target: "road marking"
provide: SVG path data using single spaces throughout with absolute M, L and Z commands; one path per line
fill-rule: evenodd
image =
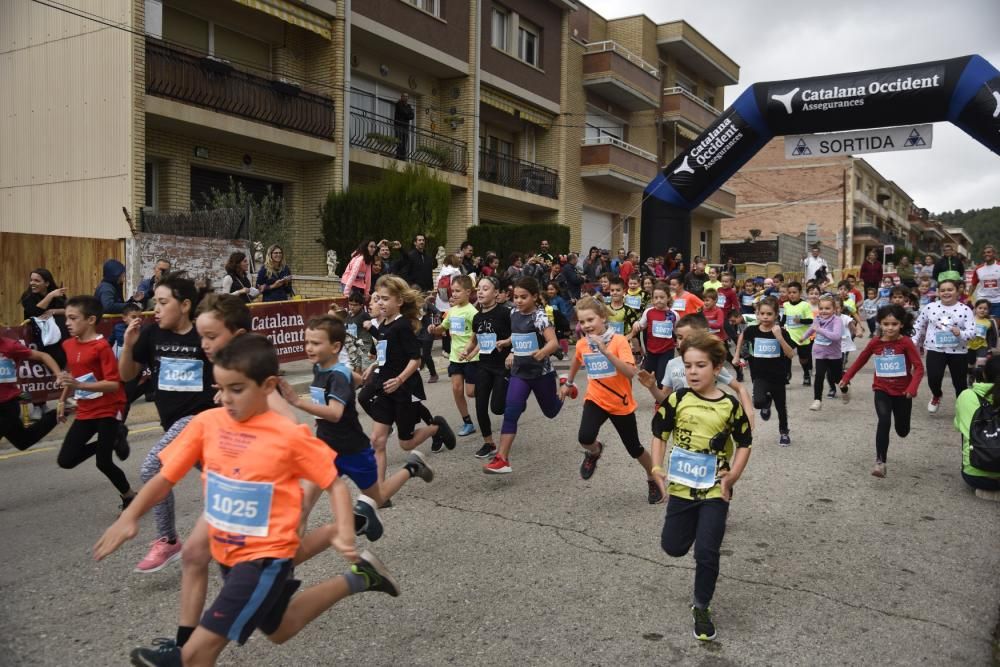
M 3 455 L 0 455 L 0 460 L 5 460 L 38 453 L 55 450 L 57 447 L 43 447 L 41 448 L 25 450 Z

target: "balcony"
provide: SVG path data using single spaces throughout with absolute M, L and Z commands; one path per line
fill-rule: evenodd
M 615 189 L 630 192 L 641 192 L 657 174 L 656 155 L 614 137 L 605 135 L 584 139 L 581 149 L 581 177 L 589 181 L 599 183 Z
M 332 139 L 334 130 L 334 105 L 332 99 L 302 90 L 298 85 L 279 80 L 275 80 L 238 70 L 226 61 L 173 49 L 158 43 L 146 41 L 146 92 L 150 95 L 171 99 L 227 114 L 325 139 Z
M 684 21 L 675 21 L 657 25 L 657 46 L 666 55 L 672 56 L 688 69 L 698 74 L 711 86 L 726 86 L 738 83 L 740 70 L 736 63 L 690 25 Z
M 487 150 L 480 150 L 479 178 L 485 181 L 524 192 L 554 199 L 559 197 L 559 180 L 557 171 L 541 165 Z
M 682 88 L 677 87 L 663 88 L 662 95 L 662 107 L 661 112 L 663 120 L 670 122 L 680 122 L 687 125 L 699 133 L 708 128 L 722 112 Z
M 897 245 L 901 247 L 905 247 L 907 242 L 904 238 L 884 231 L 876 225 L 862 225 L 854 224 L 852 228 L 853 243 L 889 245 Z
M 350 145 L 371 152 L 461 174 L 466 173 L 467 146 L 465 142 L 419 128 L 397 128 L 393 119 L 378 115 L 362 109 L 351 108 Z
M 736 217 L 736 194 L 723 186 L 710 195 L 707 199 L 700 204 L 694 210 L 695 214 L 713 219 L 732 218 Z
M 657 99 L 660 83 L 658 69 L 612 40 L 587 44 L 583 59 L 583 84 L 585 89 L 593 92 L 605 99 L 631 111 L 655 109 L 658 105 Z

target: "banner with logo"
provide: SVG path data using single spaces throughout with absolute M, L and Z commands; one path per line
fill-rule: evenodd
M 931 147 L 933 138 L 933 124 L 922 124 L 844 132 L 803 135 L 793 134 L 785 137 L 785 159 L 819 158 L 834 155 L 850 155 L 879 152 L 905 151 L 927 149 Z
M 304 342 L 304 328 L 310 319 L 327 313 L 331 303 L 336 302 L 343 306 L 346 299 L 312 299 L 254 304 L 250 305 L 253 331 L 267 337 L 273 344 L 281 363 L 305 359 Z M 61 391 L 55 387 L 55 378 L 42 363 L 26 361 L 18 366 L 18 383 L 22 391 L 31 395 L 33 403 L 57 399 Z M 39 347 L 30 326 L 0 327 L 0 336 L 12 338 L 33 349 Z M 110 339 L 113 335 L 114 326 L 121 320 L 119 316 L 103 318 L 98 328 L 99 333 Z M 152 313 L 145 313 L 144 326 L 155 324 Z

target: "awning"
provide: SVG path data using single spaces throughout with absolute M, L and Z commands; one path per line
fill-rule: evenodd
M 678 135 L 687 140 L 692 141 L 696 140 L 699 137 L 698 133 L 693 132 L 685 127 L 679 124 L 676 125 Z
M 310 11 L 285 0 L 234 0 L 238 3 L 268 14 L 288 23 L 316 33 L 328 40 L 332 40 L 332 21 L 328 18 Z
M 528 122 L 546 129 L 550 128 L 555 119 L 555 115 L 541 110 L 506 94 L 483 85 L 480 94 L 480 101 L 483 103 Z

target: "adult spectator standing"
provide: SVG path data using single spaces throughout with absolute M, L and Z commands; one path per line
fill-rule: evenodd
M 152 276 L 144 279 L 138 284 L 136 299 L 145 310 L 149 308 L 154 295 L 155 289 L 164 275 L 170 272 L 172 265 L 170 261 L 164 258 L 160 258 L 155 263 Z
M 978 290 L 976 297 L 990 301 L 990 314 L 1000 327 L 1000 265 L 997 261 L 995 247 L 991 245 L 985 245 L 982 252 L 984 262 L 977 266 L 973 273 L 970 291 L 974 293 Z
M 926 255 L 923 260 L 923 264 L 918 268 L 917 273 L 918 277 L 922 277 L 925 276 L 933 280 L 934 270 L 934 258 L 930 255 Z
M 408 94 L 404 91 L 395 105 L 394 112 L 394 121 L 395 137 L 397 141 L 396 148 L 396 159 L 407 161 L 410 130 L 410 125 L 415 116 L 414 110 L 408 101 Z
M 268 248 L 266 259 L 257 276 L 257 289 L 263 293 L 263 302 L 271 302 L 289 300 L 294 294 L 292 287 L 292 278 L 291 271 L 285 260 L 282 247 L 276 244 Z
M 434 287 L 433 280 L 434 260 L 428 257 L 425 250 L 426 246 L 426 235 L 418 234 L 413 237 L 412 247 L 401 259 L 397 271 L 410 285 L 417 285 L 423 292 L 430 292 Z
M 567 260 L 560 270 L 568 293 L 571 299 L 576 300 L 580 299 L 581 287 L 586 280 L 582 272 L 577 267 L 578 256 L 574 253 L 569 253 Z
M 721 267 L 720 274 L 720 279 L 722 274 L 728 274 L 732 276 L 735 282 L 737 272 L 736 267 L 734 261 L 732 257 L 727 257 L 726 263 Z
M 225 266 L 226 274 L 222 281 L 222 293 L 234 294 L 246 303 L 252 302 L 261 293 L 253 285 L 248 274 L 249 268 L 249 259 L 246 253 L 237 251 L 231 254 Z
M 806 283 L 807 282 L 815 280 L 818 272 L 822 269 L 829 276 L 829 266 L 825 259 L 820 256 L 820 249 L 819 245 L 815 245 L 811 248 L 810 255 L 804 258 L 802 262 L 804 273 Z
M 38 341 L 38 349 L 50 355 L 60 367 L 64 367 L 66 362 L 65 354 L 60 342 L 68 336 L 65 324 L 66 289 L 58 286 L 51 273 L 46 268 L 37 268 L 29 274 L 28 288 L 22 295 L 20 299 L 25 320 L 35 318 L 52 321 L 59 331 L 59 340 L 45 345 Z
M 955 254 L 955 245 L 947 242 L 943 247 L 943 256 L 935 264 L 933 277 L 936 283 L 946 279 L 964 281 L 964 274 L 965 270 L 964 265 L 960 257 Z
M 603 272 L 603 269 L 600 258 L 600 249 L 593 245 L 589 251 L 587 256 L 583 263 L 583 272 L 585 277 L 588 282 L 596 282 Z
M 617 253 L 617 256 L 611 262 L 611 270 L 614 275 L 620 276 L 621 265 L 627 260 L 627 253 L 625 248 L 620 248 Z
M 877 258 L 876 250 L 869 250 L 864 261 L 862 262 L 860 270 L 860 277 L 865 287 L 865 293 L 870 289 L 877 289 L 880 287 L 883 273 L 883 267 Z
M 508 267 L 504 274 L 504 278 L 513 283 L 523 276 L 523 256 L 519 253 L 512 253 L 509 258 L 508 263 Z
M 125 278 L 125 266 L 119 261 L 110 258 L 103 263 L 103 277 L 101 283 L 97 286 L 94 295 L 101 303 L 104 314 L 120 314 L 127 303 L 132 302 L 142 304 L 141 296 L 138 292 L 126 302 L 123 292 L 123 286 Z
M 467 240 L 460 245 L 460 261 L 463 274 L 473 276 L 480 273 L 474 256 L 474 249 L 472 243 Z
M 540 249 L 537 255 L 550 265 L 556 261 L 556 257 L 550 252 L 550 246 L 549 241 L 544 239 L 540 241 Z
M 345 295 L 356 293 L 360 294 L 367 299 L 371 289 L 371 274 L 373 261 L 377 250 L 377 245 L 373 239 L 366 239 L 360 243 L 358 247 L 353 253 L 341 277 L 342 290 Z
M 709 278 L 705 270 L 705 265 L 703 261 L 698 261 L 693 266 L 692 270 L 684 277 L 683 284 L 686 291 L 691 293 L 701 299 L 703 294 L 705 281 L 706 283 Z
M 916 276 L 914 268 L 909 258 L 904 255 L 900 259 L 896 267 L 896 273 L 903 285 L 911 289 L 916 289 Z

